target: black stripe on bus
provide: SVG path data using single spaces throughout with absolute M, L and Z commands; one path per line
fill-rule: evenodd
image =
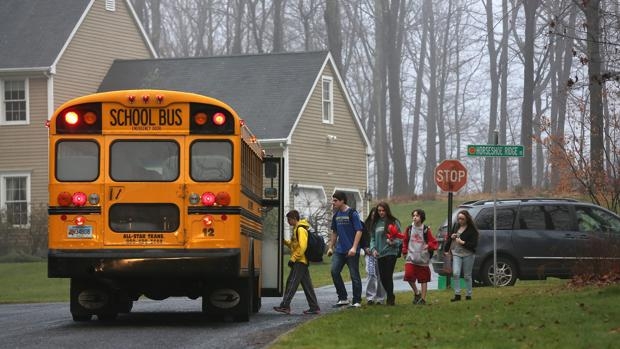
M 73 207 L 69 207 L 49 206 L 48 209 L 48 214 L 51 215 L 74 214 L 101 214 L 101 207 L 97 206 Z
M 188 207 L 188 215 L 205 214 L 233 214 L 240 215 L 243 217 L 258 223 L 262 223 L 262 217 L 253 213 L 252 211 L 247 210 L 240 207 L 236 207 L 204 206 L 198 206 L 194 207 Z

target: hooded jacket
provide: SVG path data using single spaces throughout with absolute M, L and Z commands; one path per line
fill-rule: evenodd
M 306 250 L 308 245 L 308 232 L 309 224 L 306 219 L 301 219 L 295 226 L 291 235 L 291 240 L 285 240 L 284 243 L 290 250 L 291 254 L 290 260 L 293 262 L 300 262 L 308 265 L 308 261 L 305 255 Z

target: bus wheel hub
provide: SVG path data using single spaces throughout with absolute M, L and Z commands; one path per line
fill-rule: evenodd
M 87 289 L 89 290 L 84 290 L 79 293 L 78 297 L 78 301 L 81 306 L 86 309 L 93 310 L 100 309 L 104 307 L 108 303 L 109 297 L 107 293 L 103 291 L 99 290 L 91 289 Z

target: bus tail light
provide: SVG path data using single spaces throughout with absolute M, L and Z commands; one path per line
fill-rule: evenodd
M 227 192 L 218 192 L 216 196 L 215 202 L 219 205 L 222 206 L 227 206 L 230 204 L 231 198 L 229 193 Z
M 71 200 L 74 206 L 80 207 L 85 205 L 87 201 L 87 198 L 85 193 L 81 192 L 78 192 L 74 193 Z
M 84 225 L 86 221 L 85 217 L 83 216 L 76 216 L 74 219 L 74 224 L 80 226 Z
M 91 205 L 95 205 L 99 204 L 100 198 L 98 194 L 96 193 L 91 193 L 88 197 L 88 201 Z
M 205 215 L 204 217 L 203 215 L 202 221 L 203 225 L 208 228 L 208 227 L 212 227 L 214 220 L 213 222 L 213 217 L 210 215 Z
M 235 133 L 235 127 L 236 127 L 234 115 L 222 107 L 214 105 L 202 103 L 190 103 L 190 113 L 191 117 L 190 130 L 190 134 L 208 134 L 231 135 Z
M 202 204 L 206 206 L 212 206 L 215 204 L 216 198 L 215 194 L 211 192 L 206 192 L 202 194 L 201 199 Z
M 79 115 L 74 111 L 69 111 L 64 114 L 64 120 L 65 124 L 72 126 L 76 125 L 78 123 L 79 119 Z
M 207 115 L 203 112 L 198 112 L 200 113 L 196 113 L 193 117 L 196 124 L 196 125 L 203 126 L 207 121 Z
M 73 106 L 62 110 L 56 120 L 56 132 L 60 134 L 94 134 L 102 132 L 102 122 L 101 117 L 102 103 L 88 103 Z
M 89 111 L 84 114 L 83 117 L 84 122 L 88 125 L 94 125 L 97 120 L 97 115 L 93 112 Z
M 226 117 L 223 113 L 219 112 L 218 112 L 214 114 L 212 118 L 213 124 L 217 125 L 215 126 L 220 126 L 226 123 Z
M 59 206 L 69 206 L 72 202 L 72 194 L 68 192 L 60 192 L 57 197 L 57 201 Z
M 201 197 L 196 193 L 191 193 L 189 197 L 189 200 L 190 204 L 194 205 L 198 204 L 201 200 Z

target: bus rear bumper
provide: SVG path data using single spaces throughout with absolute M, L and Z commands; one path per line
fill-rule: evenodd
M 63 250 L 50 250 L 48 254 L 48 278 L 87 278 L 92 277 L 115 278 L 151 277 L 164 278 L 204 278 L 216 276 L 229 277 L 239 276 L 240 270 L 240 249 L 186 250 L 144 249 L 142 250 L 93 250 L 85 251 Z

